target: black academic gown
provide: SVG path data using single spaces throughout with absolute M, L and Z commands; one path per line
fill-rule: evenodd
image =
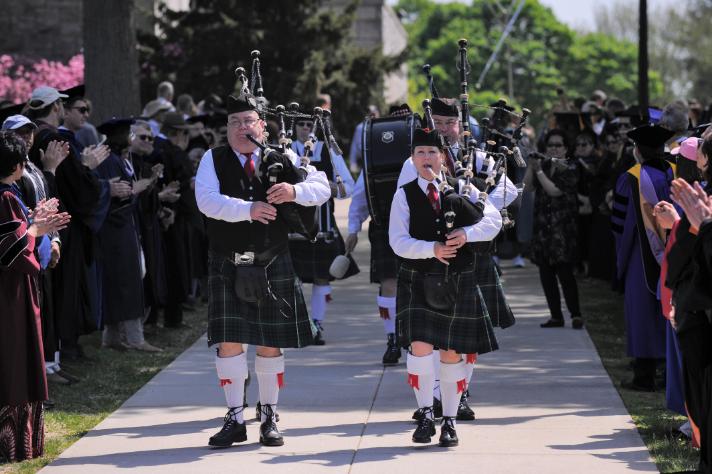
M 115 324 L 122 321 L 143 318 L 144 314 L 144 305 L 143 282 L 141 268 L 141 251 L 137 215 L 137 198 L 133 196 L 126 199 L 112 198 L 108 214 L 98 233 L 100 251 L 99 266 L 102 284 L 102 324 Z M 97 169 L 97 173 L 100 178 L 107 180 L 118 177 L 120 181 L 132 182 L 133 176 L 122 158 L 113 152 Z

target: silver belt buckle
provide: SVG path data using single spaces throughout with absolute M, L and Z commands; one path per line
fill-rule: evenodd
M 233 262 L 236 266 L 253 265 L 255 257 L 254 252 L 246 252 L 241 254 L 235 251 L 233 258 Z

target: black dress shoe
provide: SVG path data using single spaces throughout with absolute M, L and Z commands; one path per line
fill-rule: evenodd
M 314 337 L 314 345 L 321 346 L 325 345 L 325 341 L 323 337 L 323 328 L 320 322 L 321 321 L 314 321 L 315 325 L 317 329 L 316 335 Z
M 391 333 L 387 335 L 388 337 L 387 347 L 382 359 L 382 363 L 385 365 L 394 365 L 398 363 L 401 356 L 401 351 L 396 342 L 395 334 Z
M 572 320 L 572 328 L 575 329 L 582 329 L 584 325 L 584 323 L 583 319 L 579 316 L 577 317 L 573 317 Z
M 558 319 L 552 318 L 545 322 L 546 323 L 541 323 L 540 326 L 542 328 L 553 328 L 564 327 L 564 320 L 562 319 Z
M 432 411 L 434 420 L 442 417 L 442 404 L 440 400 L 434 397 Z M 418 422 L 425 416 L 425 411 L 430 409 L 428 408 L 419 408 L 412 414 L 412 419 Z
M 469 393 L 468 391 L 464 391 L 461 397 L 458 407 L 457 413 L 456 420 L 461 421 L 471 421 L 475 420 L 475 415 L 474 411 L 470 408 L 468 403 Z
M 260 443 L 265 446 L 282 446 L 284 442 L 283 438 L 276 424 L 276 417 L 272 405 L 265 405 L 261 406 L 262 413 L 264 413 L 266 417 L 265 421 L 260 424 Z
M 246 427 L 244 423 L 240 423 L 234 418 L 236 414 L 244 409 L 241 407 L 234 407 L 229 409 L 224 418 L 224 423 L 223 428 L 209 439 L 209 445 L 215 447 L 230 447 L 233 443 L 247 441 Z
M 432 407 L 422 407 L 423 413 L 422 419 L 418 420 L 418 425 L 412 437 L 412 441 L 415 443 L 431 443 L 431 437 L 435 435 L 436 431 L 433 419 L 431 419 L 432 413 Z
M 439 440 L 439 446 L 444 447 L 451 447 L 458 446 L 459 440 L 455 429 L 454 422 L 452 417 L 443 417 L 441 427 L 441 434 Z

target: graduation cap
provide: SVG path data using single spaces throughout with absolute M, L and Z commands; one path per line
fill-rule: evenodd
M 432 98 L 431 105 L 432 115 L 459 117 L 459 113 L 457 105 L 454 101 L 451 103 L 446 102 L 439 98 Z
M 22 103 L 20 104 L 14 104 L 6 107 L 0 108 L 0 123 L 10 116 L 15 115 L 21 114 L 26 104 Z
M 184 120 L 189 124 L 203 123 L 203 124 L 207 126 L 207 124 L 210 120 L 211 119 L 210 114 L 204 113 L 206 114 L 201 114 L 188 117 L 188 118 Z
M 561 130 L 565 133 L 568 140 L 572 143 L 576 137 L 582 132 L 586 130 L 592 130 L 591 123 L 591 113 L 573 112 L 556 112 L 554 113 L 557 124 L 557 128 Z
M 131 125 L 135 123 L 135 120 L 132 118 L 118 118 L 114 117 L 109 120 L 103 123 L 96 127 L 97 131 L 110 137 L 111 136 L 118 133 L 123 129 L 126 129 L 127 133 Z
M 242 93 L 237 97 L 230 95 L 227 99 L 227 114 L 230 115 L 234 113 L 249 111 L 254 111 L 259 112 L 259 106 L 257 100 L 252 94 L 246 93 Z
M 667 141 L 675 135 L 676 133 L 658 125 L 643 125 L 628 132 L 627 136 L 635 142 L 638 147 L 651 150 L 659 151 L 663 149 Z
M 86 89 L 85 84 L 81 84 L 76 86 L 60 91 L 59 92 L 68 96 L 68 100 L 79 97 L 85 97 Z
M 442 149 L 443 147 L 443 143 L 437 130 L 423 129 L 418 128 L 414 131 L 412 139 L 412 149 L 414 149 L 418 146 L 433 146 Z

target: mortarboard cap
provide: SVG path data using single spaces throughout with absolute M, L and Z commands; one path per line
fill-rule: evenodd
M 69 99 L 77 97 L 85 97 L 86 89 L 84 83 L 76 86 L 60 91 L 60 93 L 66 95 Z
M 108 136 L 112 135 L 119 132 L 123 127 L 128 131 L 130 127 L 136 121 L 132 118 L 118 118 L 114 117 L 96 127 L 97 131 Z
M 0 121 L 3 121 L 10 116 L 15 115 L 21 114 L 26 104 L 22 103 L 20 104 L 13 104 L 6 107 L 0 108 Z
M 628 132 L 627 136 L 635 142 L 637 146 L 650 149 L 663 149 L 666 142 L 676 134 L 676 133 L 658 125 L 643 125 Z

